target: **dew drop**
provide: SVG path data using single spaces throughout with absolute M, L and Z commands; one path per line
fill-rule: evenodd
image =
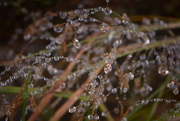
M 111 9 L 108 7 L 105 8 L 104 7 L 102 11 L 107 15 L 110 15 L 112 13 L 112 9 Z
M 88 119 L 91 120 L 95 119 L 94 118 L 93 115 L 88 115 Z
M 69 113 L 72 113 L 76 112 L 76 107 L 74 105 L 73 107 L 69 108 Z
M 6 113 L 7 116 L 11 115 L 11 112 L 8 110 Z
M 28 35 L 24 35 L 23 37 L 25 41 L 27 41 L 31 39 L 31 34 L 26 34 Z
M 66 61 L 69 62 L 73 61 L 73 58 L 69 57 L 68 58 L 67 56 Z
M 171 89 L 174 88 L 175 84 L 174 82 L 171 82 L 167 84 L 167 87 Z
M 103 24 L 100 29 L 102 32 L 109 32 L 111 28 L 109 25 L 105 24 Z
M 77 39 L 75 39 L 73 44 L 75 48 L 79 49 L 81 46 L 81 45 Z
M 141 60 L 145 60 L 146 58 L 146 54 L 141 54 L 143 55 L 140 55 L 139 59 Z
M 123 93 L 127 93 L 128 89 L 129 88 L 123 88 Z
M 67 18 L 68 14 L 67 12 L 60 12 L 59 15 L 61 18 L 62 19 L 63 19 Z
M 127 118 L 125 117 L 120 121 L 127 121 Z
M 105 84 L 109 83 L 109 79 L 107 78 L 106 78 L 101 81 Z
M 104 68 L 104 72 L 107 73 L 111 72 L 112 68 L 111 64 L 107 63 L 109 64 L 106 64 Z
M 59 56 L 55 56 L 54 59 L 54 61 L 59 61 L 60 57 Z
M 107 59 L 109 56 L 109 54 L 107 53 L 105 53 L 100 56 L 104 59 Z
M 160 75 L 164 76 L 170 73 L 169 72 L 164 66 L 160 66 L 162 67 L 159 67 L 158 72 Z
M 90 102 L 84 102 L 84 105 L 85 107 L 89 107 L 90 106 Z
M 173 92 L 176 96 L 179 92 L 179 89 L 177 87 L 175 88 L 174 88 Z
M 64 41 L 64 37 L 60 35 L 61 36 L 59 36 L 55 38 L 55 42 L 58 44 L 62 44 Z
M 113 93 L 117 93 L 117 88 L 113 88 L 111 92 Z
M 99 117 L 96 113 L 93 117 L 94 120 L 99 120 Z
M 64 28 L 63 24 L 58 24 L 54 26 L 54 31 L 58 33 L 61 33 L 62 32 Z
M 134 79 L 134 73 L 133 75 L 130 71 L 129 73 L 124 74 L 124 77 L 126 81 L 129 81 Z
M 33 88 L 34 86 L 32 83 L 28 85 L 28 88 Z

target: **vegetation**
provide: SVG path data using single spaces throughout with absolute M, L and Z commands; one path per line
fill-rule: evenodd
M 65 11 L 47 12 L 43 15 L 39 12 L 34 12 L 26 18 L 30 24 L 23 29 L 17 28 L 11 39 L 7 45 L 11 45 L 12 48 L 0 52 L 7 57 L 0 60 L 0 92 L 1 96 L 0 101 L 0 119 L 7 121 L 20 120 L 24 121 L 26 120 L 31 121 L 35 120 L 40 121 L 44 121 L 48 120 L 53 121 L 63 120 L 92 121 L 137 121 L 141 120 L 148 121 L 156 120 L 159 121 L 170 120 L 175 121 L 180 119 L 180 98 L 179 94 L 180 80 L 180 38 L 179 34 L 180 22 L 178 19 L 169 19 L 165 17 L 158 18 L 150 16 L 145 17 L 135 16 L 130 19 L 127 14 L 115 12 L 109 5 L 110 0 L 106 0 L 107 7 L 84 8 Z M 14 6 L 20 4 L 10 3 Z M 164 21 L 163 18 L 171 21 Z M 23 9 L 25 13 L 28 12 Z

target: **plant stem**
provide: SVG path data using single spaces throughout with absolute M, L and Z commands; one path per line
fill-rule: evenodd
M 28 72 L 28 75 L 26 80 L 25 81 L 24 89 L 22 98 L 23 100 L 23 102 L 22 107 L 23 105 L 22 114 L 22 121 L 25 121 L 25 117 L 26 107 L 26 102 L 29 95 L 28 90 L 28 85 L 31 79 L 32 75 L 32 68 L 30 68 Z
M 99 107 L 102 112 L 108 112 L 108 115 L 107 113 L 106 117 L 108 121 L 114 121 L 113 117 L 111 116 L 110 112 L 107 111 L 109 110 L 107 108 L 102 102 L 99 106 Z
M 149 96 L 148 96 L 146 100 L 149 100 L 153 98 L 159 93 L 163 90 L 164 90 L 164 89 L 171 78 L 169 77 L 171 76 L 167 76 L 165 81 L 161 86 L 160 88 L 159 88 L 155 91 Z M 128 117 L 129 121 L 131 117 L 133 114 L 134 114 L 143 107 L 143 105 L 139 105 L 141 106 L 136 107 L 133 111 L 129 113 L 127 117 Z

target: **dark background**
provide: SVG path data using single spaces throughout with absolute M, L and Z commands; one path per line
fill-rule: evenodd
M 21 28 L 23 29 L 33 22 L 27 17 L 31 18 L 29 17 L 35 12 L 39 11 L 43 14 L 44 14 L 49 11 L 58 12 L 58 11 L 73 10 L 79 8 L 87 8 L 98 7 L 100 6 L 105 7 L 107 6 L 105 0 L 0 0 L 0 40 L 1 44 L 6 43 L 7 43 L 7 41 L 11 39 L 11 35 L 15 32 L 17 28 Z M 109 7 L 119 14 L 126 13 L 130 16 L 133 15 L 145 15 L 162 16 L 175 18 L 179 18 L 180 16 L 179 7 L 180 9 L 180 4 L 179 0 L 110 0 Z

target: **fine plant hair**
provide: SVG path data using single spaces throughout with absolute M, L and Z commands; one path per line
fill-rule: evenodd
M 106 0 L 108 7 L 103 7 L 80 9 L 66 11 L 48 12 L 43 15 L 36 13 L 32 15 L 33 22 L 27 26 L 25 30 L 17 30 L 16 34 L 23 36 L 24 45 L 20 47 L 11 60 L 0 61 L 0 92 L 1 96 L 0 103 L 0 119 L 7 121 L 20 120 L 24 121 L 43 120 L 56 121 L 61 120 L 88 121 L 136 121 L 143 120 L 150 121 L 154 120 L 161 121 L 178 119 L 180 116 L 180 98 L 179 93 L 180 81 L 180 37 L 174 29 L 180 27 L 180 22 L 176 21 L 166 22 L 157 18 L 142 18 L 141 23 L 132 22 L 126 13 L 117 13 L 108 6 L 109 0 Z

